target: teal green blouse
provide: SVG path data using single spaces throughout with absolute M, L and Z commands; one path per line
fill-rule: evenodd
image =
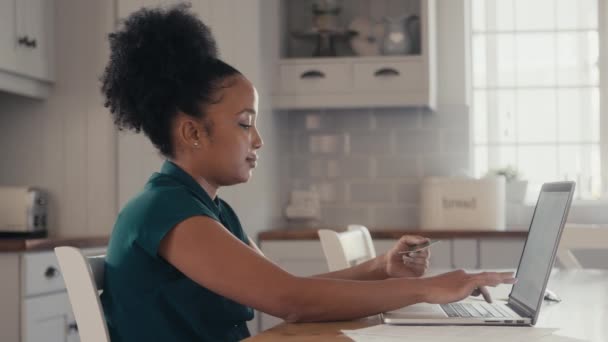
M 101 299 L 112 341 L 236 341 L 250 336 L 245 322 L 254 318 L 252 309 L 217 294 L 194 282 L 158 255 L 159 244 L 163 238 L 174 226 L 192 216 L 207 216 L 223 224 L 232 234 L 245 243 L 249 242 L 234 211 L 227 203 L 218 198 L 212 200 L 202 187 L 188 174 L 170 161 L 165 161 L 160 172 L 153 174 L 142 191 L 121 210 L 112 233 L 106 257 L 104 288 Z

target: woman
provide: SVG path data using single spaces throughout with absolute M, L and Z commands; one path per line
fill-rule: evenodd
M 513 282 L 512 273 L 468 274 L 458 271 L 421 279 L 428 266 L 428 251 L 403 260 L 397 252 L 410 245 L 427 241 L 422 237 L 404 236 L 388 254 L 349 269 L 311 277 L 297 277 L 281 269 L 265 258 L 244 232 L 236 215 L 229 205 L 217 196 L 219 188 L 248 181 L 257 163 L 257 153 L 264 144 L 256 127 L 258 100 L 257 92 L 249 80 L 234 68 L 218 59 L 216 46 L 209 29 L 182 6 L 166 9 L 143 9 L 130 16 L 120 30 L 110 35 L 111 57 L 102 77 L 102 90 L 118 128 L 143 131 L 166 159 L 161 171 L 152 175 L 144 189 L 123 208 L 117 219 L 108 249 L 104 292 L 102 302 L 113 341 L 234 341 L 250 336 L 245 323 L 253 318 L 253 308 L 292 322 L 347 320 L 366 316 L 420 302 L 441 303 L 456 301 L 484 290 L 484 286 Z

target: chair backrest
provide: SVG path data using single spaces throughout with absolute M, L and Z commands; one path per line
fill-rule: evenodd
M 566 225 L 566 226 L 563 232 L 557 254 L 557 258 L 564 268 L 571 269 L 582 269 L 583 267 L 572 251 L 575 250 L 584 250 L 599 249 L 608 250 L 608 227 L 599 227 L 591 225 Z
M 348 226 L 347 231 L 341 232 L 325 229 L 318 230 L 318 233 L 325 257 L 328 265 L 329 271 L 334 271 L 350 267 L 356 264 L 366 261 L 375 257 L 376 253 L 369 231 L 365 226 L 352 224 Z
M 105 255 L 85 257 L 78 248 L 70 247 L 56 247 L 55 251 L 66 286 L 69 298 L 76 321 L 81 342 L 110 342 L 109 335 L 102 307 L 99 298 L 99 291 L 103 290 L 103 284 Z

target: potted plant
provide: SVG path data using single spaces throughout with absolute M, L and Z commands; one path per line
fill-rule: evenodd
M 526 195 L 528 182 L 527 180 L 522 180 L 520 173 L 516 169 L 511 166 L 507 166 L 502 168 L 491 170 L 489 171 L 489 175 L 496 176 L 504 176 L 506 181 L 506 198 L 508 202 L 517 203 L 523 203 Z

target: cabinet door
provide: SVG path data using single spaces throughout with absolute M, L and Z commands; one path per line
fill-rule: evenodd
M 20 74 L 36 79 L 46 81 L 53 81 L 54 77 L 54 24 L 53 26 L 55 8 L 54 7 L 54 0 L 20 0 L 16 2 L 16 14 L 17 40 L 23 39 L 27 39 L 28 43 L 17 44 L 17 67 Z
M 525 239 L 508 239 L 504 240 L 488 239 L 480 241 L 480 263 L 482 269 L 513 269 L 517 268 L 525 241 Z
M 295 275 L 302 276 L 307 276 L 329 272 L 322 249 L 320 241 L 316 240 L 313 241 L 276 241 L 262 242 L 259 246 L 267 258 L 273 261 L 283 269 Z M 282 319 L 262 313 L 258 313 L 260 331 L 266 330 L 284 321 Z
M 74 335 L 74 326 L 75 322 L 71 310 L 67 294 L 66 292 L 49 295 L 24 299 L 23 310 L 22 341 L 27 342 L 62 342 L 71 341 L 79 341 Z
M 452 247 L 452 268 L 466 269 L 467 270 L 477 269 L 480 267 L 478 255 L 478 240 L 474 239 L 451 239 Z
M 15 53 L 16 43 L 15 10 L 15 0 L 0 0 L 0 70 L 15 71 L 16 59 L 16 51 Z

